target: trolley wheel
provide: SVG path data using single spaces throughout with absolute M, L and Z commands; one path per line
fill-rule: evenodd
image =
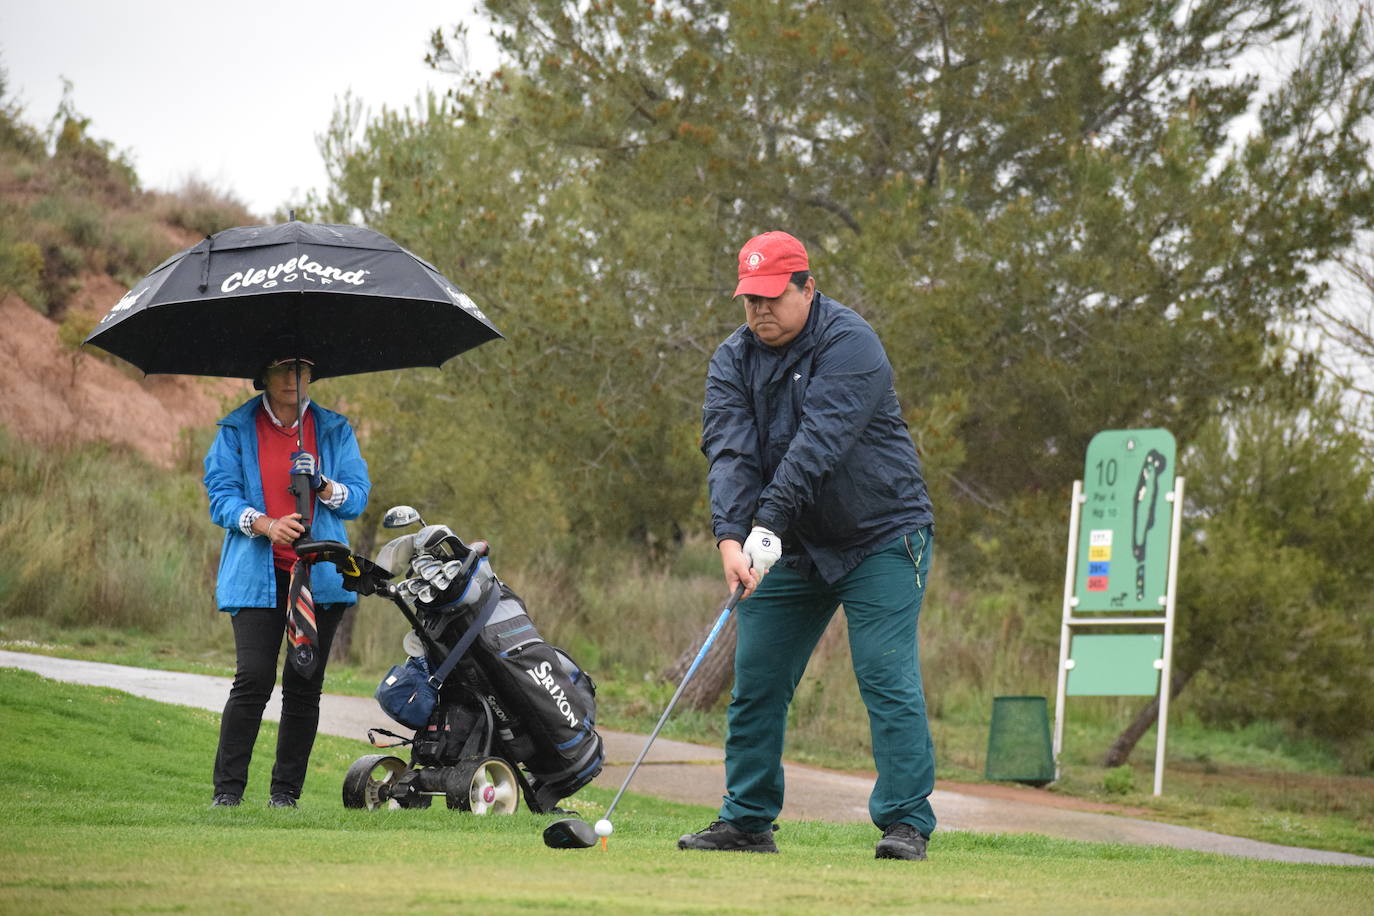
M 479 815 L 496 814 L 506 815 L 516 813 L 519 803 L 519 787 L 514 770 L 505 760 L 495 757 L 481 757 L 463 759 L 451 768 L 446 782 L 447 807 Z
M 342 788 L 342 798 L 345 808 L 363 808 L 374 810 L 385 807 L 400 808 L 400 804 L 390 798 L 389 792 L 409 767 L 399 758 L 387 755 L 366 755 L 354 762 L 347 771 Z

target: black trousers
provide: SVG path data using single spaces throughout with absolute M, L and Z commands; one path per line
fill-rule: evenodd
M 276 608 L 243 608 L 231 617 L 236 647 L 236 675 L 223 712 L 213 778 L 215 794 L 244 795 L 249 767 L 266 705 L 274 687 L 286 622 L 285 612 L 289 573 L 276 570 L 277 600 Z M 325 670 L 334 633 L 342 616 L 344 605 L 316 605 L 319 665 L 311 679 L 302 678 L 287 661 L 282 667 L 282 709 L 270 792 L 299 798 L 318 726 L 320 699 Z

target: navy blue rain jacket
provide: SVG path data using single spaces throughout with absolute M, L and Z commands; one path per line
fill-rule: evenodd
M 781 349 L 760 342 L 745 325 L 720 344 L 710 363 L 703 412 L 702 450 L 709 462 L 708 480 L 715 538 L 744 541 L 754 523 L 781 535 L 785 554 L 806 553 L 826 582 L 834 583 L 881 545 L 934 521 L 920 463 L 896 397 L 891 366 L 876 332 L 859 314 L 816 291 L 804 331 Z

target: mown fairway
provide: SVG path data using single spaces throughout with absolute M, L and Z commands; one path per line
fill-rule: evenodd
M 163 705 L 107 690 L 57 683 L 14 670 L 0 670 L 0 719 L 7 739 L 0 754 L 0 815 L 8 827 L 0 838 L 0 913 L 36 913 L 133 911 L 362 913 L 711 912 L 989 911 L 1212 912 L 1374 910 L 1374 870 L 1275 864 L 1159 849 L 1082 844 L 1041 838 L 938 834 L 926 864 L 873 861 L 874 831 L 869 827 L 783 822 L 778 856 L 687 854 L 674 849 L 675 836 L 708 823 L 712 810 L 629 796 L 621 803 L 608 850 L 550 851 L 539 840 L 544 817 L 475 818 L 443 809 L 374 813 L 343 810 L 338 798 L 343 771 L 368 748 L 364 743 L 321 736 L 300 810 L 270 810 L 265 803 L 273 726 L 265 726 L 244 807 L 210 811 L 208 778 L 217 731 L 216 714 Z M 575 802 L 590 817 L 598 816 L 610 793 L 592 791 Z

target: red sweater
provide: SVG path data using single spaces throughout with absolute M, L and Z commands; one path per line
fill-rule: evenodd
M 280 518 L 296 512 L 295 497 L 289 493 L 291 457 L 298 449 L 296 427 L 283 428 L 276 425 L 263 408 L 256 412 L 259 465 L 265 501 L 265 512 L 271 518 Z M 291 547 L 272 544 L 274 564 L 277 568 L 289 571 L 298 557 Z M 305 450 L 318 456 L 313 415 L 307 407 L 303 429 Z

